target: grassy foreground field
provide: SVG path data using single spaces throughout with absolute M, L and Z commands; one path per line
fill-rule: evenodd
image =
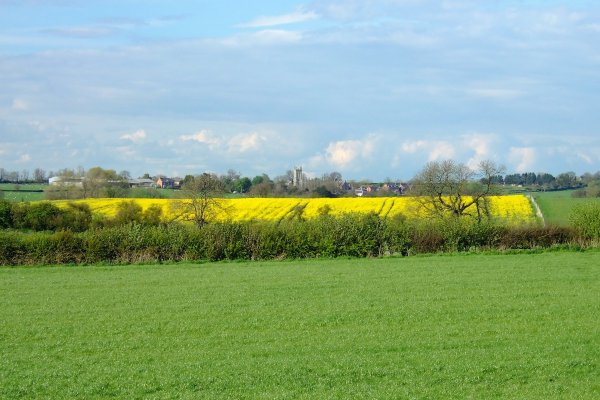
M 227 264 L 83 267 L 1 268 L 0 272 L 0 398 L 262 398 L 267 399 L 314 398 L 590 398 L 600 398 L 600 252 L 527 255 L 477 255 L 404 258 Z

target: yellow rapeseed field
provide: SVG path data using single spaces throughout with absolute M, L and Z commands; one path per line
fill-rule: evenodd
M 314 218 L 323 214 L 327 214 L 335 216 L 350 212 L 363 213 L 373 212 L 383 218 L 388 218 L 401 215 L 407 218 L 416 218 L 423 217 L 423 212 L 416 197 L 377 197 L 373 198 L 262 198 L 216 199 L 221 205 L 215 219 L 222 221 L 250 221 L 255 220 L 278 221 L 299 213 L 305 219 Z M 534 211 L 528 199 L 524 195 L 490 196 L 491 213 L 493 218 L 511 223 L 529 223 L 535 221 Z M 171 199 L 85 199 L 74 202 L 88 204 L 93 212 L 111 217 L 115 215 L 119 202 L 135 200 L 144 210 L 154 204 L 162 206 L 163 215 L 170 219 L 176 219 L 174 204 L 178 201 L 186 201 Z M 60 207 L 65 207 L 69 200 L 60 200 L 52 202 Z

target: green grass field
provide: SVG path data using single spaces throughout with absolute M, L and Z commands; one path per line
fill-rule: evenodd
M 600 201 L 598 198 L 593 199 L 583 198 L 573 198 L 572 195 L 573 191 L 539 192 L 531 193 L 538 204 L 544 216 L 546 224 L 564 226 L 568 226 L 570 214 L 577 205 L 592 201 Z
M 530 399 L 567 398 L 600 399 L 600 252 L 564 253 L 531 255 L 474 255 L 376 259 L 182 265 L 8 268 L 0 270 L 0 398 L 158 398 L 217 399 L 425 398 Z
M 4 183 L 0 183 L 0 191 L 3 191 L 3 197 L 5 200 L 18 202 L 22 201 L 26 202 L 44 200 L 44 192 L 30 192 L 30 190 L 43 190 L 48 186 L 44 184 L 24 184 Z

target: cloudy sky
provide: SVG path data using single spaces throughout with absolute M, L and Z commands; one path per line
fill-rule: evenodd
M 0 166 L 10 170 L 102 167 L 130 171 L 134 175 L 163 173 L 177 175 L 207 171 L 223 173 L 232 168 L 250 176 L 265 172 L 274 177 L 299 164 L 312 175 L 339 170 L 348 179 L 410 179 L 427 161 L 451 158 L 474 166 L 481 159 L 493 159 L 506 166 L 508 172 L 594 172 L 600 170 L 600 2 L 595 0 L 438 0 L 234 0 L 0 0 Z

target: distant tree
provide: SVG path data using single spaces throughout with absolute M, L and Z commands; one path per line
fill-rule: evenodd
M 552 175 L 548 173 L 539 173 L 537 176 L 537 184 L 547 188 L 551 187 L 554 182 L 555 182 L 556 178 Z
M 332 198 L 337 197 L 337 196 L 324 186 L 318 186 L 313 192 L 316 196 L 317 197 L 328 198 Z
M 230 169 L 227 171 L 226 178 L 233 182 L 234 181 L 240 178 L 241 176 L 240 172 L 238 172 L 232 169 Z
M 221 197 L 225 191 L 224 183 L 216 175 L 205 173 L 201 175 L 193 177 L 193 179 L 184 184 L 180 193 L 181 199 L 173 203 L 172 212 L 176 219 L 194 222 L 199 228 L 214 220 L 217 214 L 221 212 L 227 212 L 227 208 L 224 203 Z
M 264 182 L 265 180 L 264 176 L 262 175 L 258 175 L 254 177 L 251 182 L 252 186 L 258 185 Z
M 184 179 L 182 180 L 181 185 L 183 187 L 190 184 L 194 181 L 194 177 L 195 176 L 187 174 L 189 175 L 185 175 Z
M 261 197 L 267 197 L 271 195 L 273 193 L 274 189 L 274 184 L 271 182 L 264 182 L 263 180 L 263 182 L 252 186 L 249 192 L 250 196 Z
M 65 168 L 65 169 L 58 170 L 55 175 L 60 177 L 67 178 L 82 177 L 85 175 L 80 175 L 79 173 L 72 169 Z
M 30 174 L 29 170 L 25 169 L 23 169 L 20 174 L 19 179 L 20 182 L 28 182 L 30 179 Z
M 247 177 L 242 177 L 233 182 L 233 190 L 234 190 L 239 193 L 245 193 L 250 189 L 252 185 L 252 181 Z
M 476 171 L 465 165 L 457 163 L 452 160 L 445 161 L 428 163 L 418 175 L 412 181 L 412 193 L 418 195 L 421 207 L 432 216 L 443 217 L 447 215 L 458 217 L 466 215 L 477 216 L 479 221 L 490 212 L 487 197 L 492 194 L 494 178 L 503 172 L 503 168 L 492 161 L 482 161 Z
M 33 173 L 33 180 L 38 183 L 46 182 L 47 178 L 46 173 L 43 169 L 39 168 L 36 168 Z
M 575 173 L 571 171 L 559 174 L 556 178 L 556 184 L 561 188 L 574 188 L 578 186 L 577 177 Z
M 241 174 L 233 169 L 229 169 L 225 175 L 223 175 L 219 176 L 219 179 L 222 183 L 224 187 L 224 190 L 230 192 L 236 190 L 234 187 L 235 182 L 239 180 L 241 176 Z
M 112 169 L 104 169 L 100 167 L 93 167 L 86 172 L 83 184 L 84 197 L 99 197 L 103 195 L 109 197 L 119 197 L 121 192 L 114 190 L 106 192 L 106 189 L 112 186 L 114 188 L 127 188 L 127 182 Z
M 79 199 L 84 198 L 84 193 L 83 188 L 76 185 L 71 184 L 67 183 L 58 183 L 47 187 L 44 191 L 44 198 L 47 200 L 72 199 Z
M 129 171 L 125 170 L 123 170 L 118 173 L 118 176 L 125 181 L 131 179 L 131 175 Z

